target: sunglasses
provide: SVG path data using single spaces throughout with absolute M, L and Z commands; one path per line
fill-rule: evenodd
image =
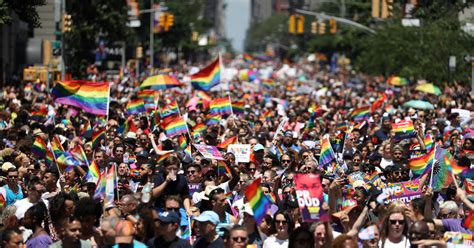
M 196 170 L 189 170 L 188 169 L 187 174 L 195 174 L 196 172 Z
M 398 223 L 398 224 L 402 225 L 406 222 L 403 220 L 389 220 L 390 222 L 390 224 L 394 225 Z
M 287 223 L 287 221 L 285 220 L 275 220 L 275 224 L 280 225 L 278 224 L 286 225 Z
M 256 168 L 248 168 L 249 171 L 256 171 Z
M 241 243 L 242 242 L 246 243 L 248 239 L 247 237 L 232 237 L 232 240 L 235 242 Z
M 175 212 L 179 212 L 179 209 L 181 208 L 166 208 L 166 211 L 169 211 L 167 212 L 171 211 Z
M 290 160 L 283 160 L 280 162 L 285 163 L 290 163 L 292 161 Z
M 19 177 L 17 176 L 8 176 L 8 178 L 13 179 L 15 179 Z

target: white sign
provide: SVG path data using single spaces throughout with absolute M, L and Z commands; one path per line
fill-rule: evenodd
M 229 153 L 233 153 L 236 159 L 236 163 L 237 162 L 247 163 L 250 162 L 251 146 L 250 144 L 230 144 L 228 147 L 227 152 Z

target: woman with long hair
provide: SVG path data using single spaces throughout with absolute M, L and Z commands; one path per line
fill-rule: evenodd
M 392 209 L 394 210 L 389 211 L 382 224 L 380 243 L 380 247 L 385 248 L 385 247 L 390 248 L 405 248 L 411 246 L 407 239 L 408 225 L 408 220 L 403 210 L 396 208 Z
M 28 248 L 43 247 L 47 247 L 53 243 L 50 237 L 48 225 L 49 225 L 48 220 L 48 214 L 46 206 L 43 201 L 40 201 L 34 205 L 27 210 L 24 216 L 23 221 L 23 225 L 28 229 L 33 230 L 33 234 L 30 236 L 26 242 L 26 247 Z
M 289 214 L 285 211 L 278 210 L 275 214 L 273 219 L 274 221 L 272 227 L 272 231 L 273 235 L 272 235 L 265 240 L 263 244 L 263 248 L 284 248 L 288 247 L 289 243 L 289 234 L 293 232 L 294 227 L 294 223 L 292 219 Z

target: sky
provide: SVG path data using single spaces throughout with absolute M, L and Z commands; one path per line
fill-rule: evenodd
M 238 52 L 243 52 L 246 32 L 249 26 L 250 20 L 250 0 L 226 0 L 227 7 L 226 8 L 225 24 L 226 34 L 227 38 L 231 41 L 233 49 Z

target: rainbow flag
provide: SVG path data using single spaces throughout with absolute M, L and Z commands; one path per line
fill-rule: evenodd
M 142 89 L 144 90 L 140 90 L 137 94 L 137 97 L 142 99 L 146 102 L 154 102 L 155 100 L 155 96 L 157 95 L 157 91 L 152 89 Z
M 210 126 L 213 125 L 217 125 L 219 124 L 222 117 L 221 115 L 213 113 L 209 114 L 207 116 L 206 124 Z
M 62 155 L 65 151 L 62 145 L 61 144 L 59 137 L 56 135 L 55 135 L 50 143 L 51 144 L 51 148 L 53 152 L 55 157 L 57 158 Z
M 69 151 L 70 156 L 71 156 L 76 160 L 78 165 L 88 165 L 88 163 L 87 158 L 83 149 L 81 145 L 77 144 L 73 149 Z
M 244 105 L 245 107 L 245 103 L 243 101 L 240 101 L 236 102 L 232 102 L 232 110 L 235 115 L 243 115 L 245 110 Z
M 94 159 L 89 166 L 89 169 L 87 174 L 85 178 L 87 182 L 92 182 L 97 183 L 100 179 L 100 171 L 98 166 L 95 161 Z
M 383 103 L 387 101 L 387 96 L 384 92 L 381 97 L 372 103 L 371 109 L 371 113 L 373 113 L 378 109 L 381 107 L 382 107 Z
M 157 164 L 161 164 L 164 160 L 172 155 L 172 152 L 168 152 L 158 157 L 157 162 Z
M 274 81 L 271 79 L 264 79 L 261 83 L 262 87 L 267 90 L 272 90 L 276 85 L 275 81 Z
M 171 88 L 184 86 L 185 85 L 178 81 L 175 77 L 167 75 L 157 75 L 146 78 L 140 86 L 141 89 L 146 88 L 150 88 L 156 90 L 162 90 Z
M 246 53 L 244 53 L 243 56 L 244 61 L 247 63 L 252 63 L 253 61 L 253 60 L 252 56 Z
M 467 211 L 467 215 L 464 219 L 462 223 L 462 225 L 463 227 L 472 231 L 474 231 L 474 212 L 472 209 L 471 211 Z
M 218 175 L 227 175 L 231 174 L 231 171 L 229 167 L 225 161 L 223 160 L 218 160 L 217 162 L 218 166 L 218 170 L 217 171 Z
M 368 120 L 370 116 L 371 106 L 367 106 L 359 108 L 353 110 L 350 117 L 356 122 L 360 122 L 364 120 Z
M 191 76 L 191 83 L 194 88 L 204 91 L 208 91 L 213 87 L 219 84 L 220 82 L 220 76 L 221 68 L 220 64 L 220 60 L 219 56 L 216 60 L 198 72 L 192 75 Z
M 54 160 L 54 155 L 49 146 L 46 150 L 45 162 L 48 168 L 49 168 L 54 164 L 55 158 Z
M 230 138 L 229 138 L 222 142 L 216 146 L 217 148 L 226 150 L 227 148 L 230 144 L 234 144 L 237 140 L 237 136 L 235 136 Z
M 426 134 L 424 139 L 424 143 L 426 150 L 431 150 L 433 148 L 433 144 L 434 144 L 433 140 L 430 134 Z
M 197 133 L 204 133 L 202 132 L 206 131 L 207 127 L 204 123 L 200 123 L 196 124 L 193 128 L 192 132 L 194 133 L 192 134 Z
M 444 188 L 448 187 L 452 183 L 453 179 L 451 173 L 452 173 L 451 168 L 451 163 L 453 159 L 452 155 L 446 150 L 441 148 L 435 148 L 436 152 L 435 158 L 438 162 L 434 165 L 433 172 L 432 187 L 434 192 L 437 192 Z
M 161 109 L 161 118 L 165 118 L 170 116 L 179 115 L 179 111 L 177 102 L 174 100 L 167 104 L 165 105 L 163 109 Z
M 406 139 L 415 136 L 414 126 L 412 121 L 410 120 L 405 120 L 397 123 L 393 123 L 392 126 L 392 131 L 396 132 L 395 133 L 395 139 L 400 140 Z
M 189 143 L 189 146 L 188 144 L 184 150 L 185 155 L 189 156 L 191 159 L 192 155 L 191 146 Z
M 199 98 L 201 98 L 201 99 L 206 101 L 209 102 L 212 100 L 212 97 L 204 91 L 198 91 L 200 90 L 196 91 L 195 95 Z
M 260 224 L 264 218 L 267 212 L 271 205 L 271 201 L 263 194 L 261 187 L 261 178 L 258 178 L 253 182 L 249 185 L 245 191 L 245 196 L 246 196 L 253 211 L 254 215 L 254 219 L 256 220 L 257 224 Z
M 40 121 L 44 120 L 47 116 L 48 115 L 48 111 L 46 107 L 47 106 L 41 105 L 38 111 L 33 111 L 31 117 L 32 120 L 36 121 Z
M 473 179 L 474 177 L 474 167 L 473 169 L 469 168 L 464 169 L 458 176 L 463 180 L 464 179 L 470 178 L 468 179 Z
M 39 136 L 35 138 L 35 143 L 34 141 L 33 145 L 31 149 L 31 152 L 37 156 L 39 158 L 44 158 L 46 155 L 47 146 L 45 141 L 40 137 Z
M 108 169 L 106 177 L 105 196 L 104 203 L 111 203 L 114 201 L 115 191 L 116 187 L 117 189 L 117 184 L 116 165 L 114 164 Z
M 92 139 L 92 146 L 93 150 L 95 150 L 101 146 L 101 141 L 106 139 L 106 129 L 105 127 L 101 127 L 99 128 L 93 132 Z
M 169 117 L 164 120 L 164 128 L 167 136 L 169 137 L 173 137 L 180 134 L 184 134 L 187 133 L 187 125 L 186 123 L 181 116 L 176 116 L 174 117 Z
M 93 133 L 92 128 L 90 122 L 91 121 L 87 121 L 87 122 L 83 124 L 83 126 L 80 131 L 80 135 L 83 137 L 90 136 L 92 136 Z
M 93 199 L 102 199 L 105 197 L 106 183 L 107 185 L 106 176 L 106 171 L 104 171 L 100 176 L 98 181 L 97 184 L 96 189 L 94 194 Z
M 185 150 L 187 147 L 187 141 L 185 136 L 184 135 L 180 135 L 178 138 L 178 145 L 181 150 Z
M 335 159 L 335 155 L 328 137 L 326 137 L 322 139 L 321 144 L 321 152 L 319 162 L 320 166 L 325 165 L 329 163 L 333 160 Z
M 219 115 L 231 114 L 232 112 L 232 106 L 231 102 L 229 98 L 223 97 L 225 98 L 220 98 L 212 100 L 210 103 L 210 110 L 209 112 L 213 114 L 221 114 Z
M 137 99 L 135 99 L 128 102 L 126 106 L 127 112 L 129 115 L 138 114 L 144 112 L 146 112 L 144 99 L 139 98 Z
M 414 175 L 421 175 L 430 170 L 434 162 L 435 156 L 435 149 L 433 149 L 424 155 L 417 157 L 409 159 L 408 165 L 409 164 L 410 169 Z
M 135 124 L 133 120 L 132 116 L 128 116 L 130 117 L 125 121 L 123 125 L 121 125 L 117 131 L 118 133 L 127 134 L 129 132 L 136 132 L 138 129 Z
M 77 80 L 73 81 L 58 82 L 52 90 L 52 95 L 56 102 L 59 103 L 74 106 L 82 109 L 86 112 L 98 115 L 108 115 L 110 84 L 107 82 L 93 82 Z

